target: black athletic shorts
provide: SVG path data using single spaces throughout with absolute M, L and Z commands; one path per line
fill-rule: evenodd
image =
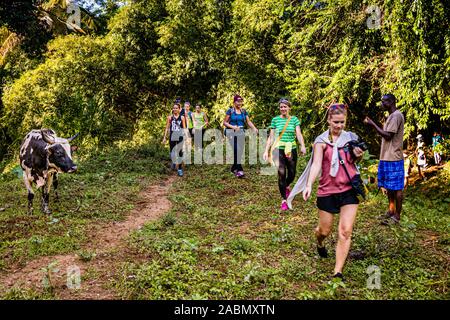
M 340 208 L 345 205 L 354 204 L 360 204 L 355 191 L 352 189 L 344 192 L 327 196 L 317 196 L 317 207 L 321 210 L 331 213 L 335 214 L 340 213 Z

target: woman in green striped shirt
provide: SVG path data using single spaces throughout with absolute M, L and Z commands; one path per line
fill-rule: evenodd
M 280 115 L 273 118 L 270 127 L 270 135 L 267 141 L 265 151 L 263 157 L 266 162 L 269 157 L 269 151 L 273 142 L 272 151 L 273 149 L 272 155 L 278 167 L 278 182 L 280 193 L 282 197 L 281 210 L 284 211 L 288 210 L 288 206 L 286 200 L 289 195 L 290 191 L 289 185 L 294 181 L 296 173 L 297 155 L 297 148 L 296 137 L 300 145 L 300 151 L 302 155 L 306 155 L 306 150 L 303 137 L 301 132 L 299 119 L 295 116 L 291 116 L 290 113 L 291 103 L 286 99 L 282 98 L 279 102 Z

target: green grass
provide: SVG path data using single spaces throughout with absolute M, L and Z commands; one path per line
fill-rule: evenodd
M 126 213 L 133 207 L 139 191 L 149 184 L 166 174 L 168 165 L 166 152 L 155 145 L 148 145 L 123 151 L 113 148 L 96 153 L 86 154 L 74 154 L 74 160 L 78 165 L 79 169 L 76 174 L 59 174 L 59 188 L 60 202 L 55 202 L 54 193 L 50 194 L 50 207 L 53 211 L 52 216 L 44 215 L 40 210 L 40 191 L 36 193 L 34 201 L 34 212 L 31 216 L 27 214 L 27 192 L 22 179 L 12 172 L 0 176 L 0 207 L 5 209 L 0 215 L 0 270 L 8 267 L 14 263 L 23 263 L 37 257 L 75 252 L 87 241 L 87 232 L 102 222 L 123 220 Z M 85 253 L 80 253 L 86 260 Z
M 437 177 L 407 191 L 401 226 L 394 227 L 381 226 L 376 217 L 386 211 L 387 199 L 381 194 L 372 193 L 370 199 L 360 207 L 354 231 L 351 253 L 360 255 L 348 259 L 344 272 L 347 278 L 345 285 L 329 280 L 334 266 L 334 249 L 336 241 L 336 222 L 332 236 L 326 242 L 332 257 L 320 260 L 316 253 L 313 230 L 317 222 L 315 199 L 305 202 L 296 199 L 294 210 L 283 214 L 279 212 L 280 199 L 275 176 L 261 176 L 256 166 L 247 170 L 247 179 L 239 180 L 230 174 L 226 166 L 191 166 L 184 177 L 178 180 L 171 193 L 172 211 L 158 221 L 150 223 L 130 237 L 129 244 L 132 249 L 148 257 L 147 263 L 127 263 L 123 265 L 121 275 L 115 280 L 115 286 L 123 298 L 132 299 L 448 299 L 449 253 L 449 217 L 448 202 L 442 200 L 448 196 L 449 167 Z M 368 267 L 377 265 L 381 274 L 381 289 L 367 289 Z M 434 199 L 423 190 L 435 195 Z
M 364 253 L 360 257 L 349 258 L 344 271 L 348 281 L 344 285 L 329 280 L 334 266 L 334 249 L 336 241 L 336 227 L 327 242 L 331 258 L 320 260 L 316 253 L 313 232 L 317 222 L 315 198 L 306 203 L 297 198 L 293 212 L 279 214 L 280 199 L 275 176 L 261 176 L 256 165 L 247 170 L 247 179 L 237 180 L 228 170 L 228 166 L 190 166 L 183 178 L 177 178 L 169 196 L 174 207 L 161 218 L 132 233 L 128 243 L 130 254 L 146 258 L 135 262 L 125 262 L 112 285 L 121 297 L 129 299 L 448 299 L 450 248 L 449 228 L 450 198 L 448 183 L 450 179 L 450 165 L 438 175 L 407 190 L 401 225 L 396 227 L 380 226 L 376 217 L 385 211 L 388 202 L 384 196 L 373 191 L 368 201 L 360 206 L 353 237 L 352 254 Z M 165 177 L 168 172 L 167 152 L 150 145 L 125 151 L 110 149 L 93 156 L 78 154 L 75 159 L 80 168 L 78 173 L 71 175 L 60 175 L 60 203 L 50 202 L 54 213 L 49 217 L 39 211 L 39 195 L 35 199 L 35 211 L 33 217 L 26 214 L 27 197 L 23 182 L 12 173 L 0 175 L 0 207 L 6 209 L 0 213 L 0 269 L 6 269 L 16 263 L 23 263 L 41 256 L 76 253 L 83 262 L 95 259 L 95 253 L 81 249 L 89 240 L 86 236 L 101 222 L 120 221 L 133 206 L 140 189 Z M 39 292 L 23 288 L 16 288 L 4 293 L 3 299 L 54 299 L 52 292 Z M 367 289 L 368 270 L 369 266 L 377 266 L 381 273 L 381 289 Z M 84 277 L 97 277 L 96 270 Z M 298 168 L 303 168 L 306 159 L 301 159 Z

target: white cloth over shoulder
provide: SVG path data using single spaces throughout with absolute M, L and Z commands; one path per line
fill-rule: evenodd
M 348 141 L 352 140 L 356 140 L 359 138 L 355 133 L 346 131 L 342 131 L 336 143 L 332 143 L 329 139 L 329 130 L 327 130 L 324 132 L 315 139 L 314 144 L 319 143 L 325 143 L 333 146 L 333 151 L 329 174 L 333 177 L 336 177 L 339 169 L 339 165 L 338 148 L 342 148 Z M 313 153 L 312 153 L 308 163 L 302 174 L 299 178 L 287 199 L 288 208 L 292 209 L 292 201 L 297 194 L 303 192 L 306 186 L 309 176 L 313 160 Z

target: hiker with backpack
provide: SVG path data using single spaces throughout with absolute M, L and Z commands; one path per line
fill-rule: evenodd
M 172 115 L 168 116 L 165 129 L 164 136 L 162 143 L 165 144 L 167 136 L 170 131 L 169 139 L 170 151 L 170 155 L 172 162 L 172 168 L 177 170 L 178 176 L 183 176 L 183 169 L 182 165 L 183 159 L 183 141 L 184 131 L 186 127 L 185 117 L 180 114 L 181 110 L 181 105 L 176 102 L 173 106 Z
M 287 99 L 283 98 L 279 102 L 279 106 L 280 114 L 272 119 L 270 129 L 270 133 L 263 156 L 264 161 L 268 161 L 270 156 L 271 162 L 275 163 L 278 168 L 278 183 L 279 189 L 282 199 L 281 210 L 285 211 L 289 210 L 286 200 L 290 193 L 290 189 L 289 185 L 295 180 L 298 152 L 297 150 L 296 137 L 300 146 L 300 151 L 302 155 L 306 155 L 306 150 L 303 137 L 301 132 L 299 119 L 295 116 L 290 115 L 291 104 Z
M 229 141 L 233 149 L 233 164 L 231 167 L 231 171 L 236 177 L 241 178 L 245 177 L 242 165 L 242 158 L 245 141 L 245 123 L 257 134 L 258 130 L 250 120 L 247 111 L 242 108 L 243 102 L 243 98 L 239 95 L 235 95 L 233 100 L 234 102 L 234 106 L 228 109 L 223 123 L 225 127 L 225 134 Z
M 358 140 L 358 135 L 344 130 L 347 116 L 347 104 L 332 104 L 328 109 L 327 114 L 329 129 L 317 137 L 314 142 L 313 154 L 306 168 L 292 190 L 287 200 L 288 206 L 292 209 L 292 201 L 297 193 L 303 192 L 303 198 L 306 202 L 311 196 L 313 183 L 321 171 L 321 175 L 317 195 L 317 206 L 319 210 L 319 221 L 315 233 L 317 244 L 317 251 L 320 257 L 327 259 L 328 255 L 324 241 L 331 231 L 335 214 L 339 214 L 338 239 L 336 250 L 336 258 L 333 277 L 343 279 L 342 271 L 349 252 L 353 228 L 359 203 L 358 194 L 354 185 L 355 178 L 359 178 L 358 171 L 355 163 L 363 156 L 364 152 L 359 146 L 350 147 L 352 141 Z

